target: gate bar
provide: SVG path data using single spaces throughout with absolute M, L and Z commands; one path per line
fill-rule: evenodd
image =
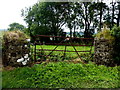
M 57 36 L 53 36 L 41 35 L 37 35 L 34 37 L 39 37 L 37 36 L 42 37 L 56 37 L 61 38 L 65 38 L 78 39 L 94 39 L 92 38 L 81 38 L 73 37 L 69 37 Z
M 37 50 L 41 51 L 39 50 L 49 51 L 53 51 L 53 50 L 47 49 L 35 49 Z M 89 50 L 87 51 L 76 51 L 79 52 L 91 52 Z M 54 50 L 55 51 L 64 51 L 66 50 Z M 67 51 L 67 49 L 66 52 L 77 52 L 75 51 Z
M 36 43 L 34 43 L 35 45 L 34 54 L 35 52 L 34 57 L 36 63 Z
M 84 63 L 81 58 L 75 47 L 73 45 L 71 39 L 70 40 L 71 44 L 73 47 L 78 56 L 83 64 L 84 64 Z
M 55 52 L 55 49 L 60 45 L 58 45 L 47 55 L 49 56 L 54 50 Z M 59 44 L 63 42 L 65 40 L 62 40 Z
M 63 44 L 51 43 L 46 43 L 43 45 L 61 45 L 72 46 L 68 44 Z M 76 46 L 94 46 L 92 45 L 73 45 Z M 35 45 L 42 45 L 42 43 L 38 43 Z

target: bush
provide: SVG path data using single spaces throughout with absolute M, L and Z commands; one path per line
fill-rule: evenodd
M 120 38 L 120 27 L 114 26 L 111 31 L 111 33 L 116 39 Z
M 115 39 L 111 34 L 110 30 L 104 28 L 102 31 L 97 34 L 96 35 L 97 38 L 101 38 L 104 39 L 109 40 L 110 44 L 111 42 L 112 44 Z
M 115 42 L 114 51 L 115 49 L 114 58 L 116 63 L 119 64 L 120 64 L 120 27 L 114 26 L 111 31 L 111 33 L 115 38 Z

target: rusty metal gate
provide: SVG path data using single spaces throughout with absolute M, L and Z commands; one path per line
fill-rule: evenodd
M 50 55 L 55 51 L 59 51 L 57 52 L 61 51 L 59 52 L 63 51 L 63 57 L 67 56 L 66 55 L 66 52 L 76 52 L 76 53 L 81 61 L 82 61 L 81 57 L 79 53 L 80 52 L 87 52 L 91 53 L 92 51 L 92 47 L 94 43 L 94 38 L 84 38 L 70 37 L 55 36 L 38 35 L 34 36 L 34 41 L 33 46 L 35 46 L 31 48 L 33 48 L 33 54 L 35 63 L 37 60 L 38 62 L 37 56 L 50 57 L 54 55 Z M 90 50 L 83 50 L 85 51 L 78 50 L 74 47 L 76 46 L 82 46 L 87 47 L 85 46 L 90 46 Z M 52 49 L 48 48 L 50 49 L 43 48 L 42 45 L 54 45 L 56 46 Z M 55 50 L 61 45 L 63 45 L 65 47 L 64 50 Z M 42 54 L 44 55 L 39 54 L 40 52 L 41 51 L 48 51 L 50 52 L 46 55 Z M 74 51 L 67 50 L 67 46 L 72 46 L 74 50 Z M 79 42 L 79 44 L 75 44 L 74 42 L 77 42 L 75 41 Z M 39 45 L 40 49 L 37 48 L 37 45 Z M 45 40 L 47 41 L 44 41 Z

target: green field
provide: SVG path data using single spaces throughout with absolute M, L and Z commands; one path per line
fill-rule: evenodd
M 79 58 L 76 52 L 65 52 L 65 59 L 69 60 L 72 59 Z M 55 45 L 38 45 L 37 44 L 36 49 L 46 49 L 52 50 L 57 46 Z M 63 59 L 60 57 L 64 56 L 64 51 L 53 51 L 54 52 L 50 54 L 57 57 L 56 58 L 60 60 L 61 59 Z M 91 47 L 89 46 L 75 46 L 76 50 L 79 51 L 90 51 Z M 39 51 L 37 50 L 37 52 L 40 52 L 36 55 L 48 55 L 51 51 L 46 51 L 42 50 L 44 51 Z M 91 52 L 78 52 L 81 57 L 83 57 L 85 53 L 88 57 L 88 54 L 89 56 L 92 54 L 89 54 Z M 71 46 L 67 46 L 66 49 L 66 51 L 75 51 L 73 47 Z M 65 50 L 65 46 L 59 46 L 55 49 L 58 50 Z M 94 53 L 94 47 L 92 47 L 92 53 Z M 33 52 L 35 47 L 31 47 L 33 48 Z M 36 58 L 40 58 L 42 57 L 38 57 Z

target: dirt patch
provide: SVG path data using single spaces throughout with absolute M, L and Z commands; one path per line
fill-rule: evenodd
M 80 58 L 77 58 L 73 60 L 65 60 L 65 62 L 66 62 L 75 63 L 73 64 L 81 63 L 85 64 L 85 62 L 81 61 Z
M 4 69 L 2 70 L 9 70 L 7 71 L 11 70 L 14 70 L 16 68 L 11 66 L 7 66 L 2 68 Z
M 48 60 L 44 61 L 39 61 L 30 63 L 30 65 L 27 65 L 31 67 L 35 65 L 35 64 L 39 64 L 44 63 L 44 65 L 46 65 L 51 62 L 57 63 L 59 61 L 53 61 Z M 77 59 L 71 60 L 64 60 L 63 62 L 71 63 L 78 64 L 76 63 L 81 63 L 81 61 L 78 57 Z M 4 67 L 2 69 L 2 66 L 0 70 L 4 69 L 2 70 L 9 70 L 7 71 L 12 70 L 13 70 L 17 67 L 8 66 Z M 83 62 L 82 61 L 82 63 L 83 63 Z M 84 64 L 85 64 L 85 63 L 84 62 Z

